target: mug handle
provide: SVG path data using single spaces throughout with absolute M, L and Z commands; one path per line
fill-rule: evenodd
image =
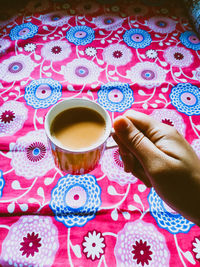
M 113 144 L 114 145 L 109 145 L 107 141 L 106 145 L 106 149 L 111 149 L 117 147 L 118 147 L 117 143 Z M 113 133 L 114 135 L 114 130 L 112 127 L 109 137 L 112 137 Z

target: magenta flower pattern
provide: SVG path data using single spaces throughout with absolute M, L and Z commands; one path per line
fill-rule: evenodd
M 173 66 L 178 67 L 189 67 L 193 62 L 193 56 L 191 52 L 183 47 L 174 46 L 173 48 L 173 46 L 168 48 L 164 51 L 164 55 L 163 55 L 166 61 L 167 62 Z
M 119 17 L 112 15 L 105 15 L 107 16 L 103 15 L 105 16 L 100 16 L 95 18 L 94 21 L 95 25 L 100 29 L 103 29 L 107 31 L 112 31 L 117 29 L 121 27 L 123 22 L 123 19 Z
M 102 159 L 101 160 L 101 168 L 102 170 L 107 176 L 110 181 L 114 181 L 121 185 L 123 185 L 131 183 L 135 183 L 137 182 L 137 178 L 135 177 L 130 173 L 126 173 L 124 170 L 124 165 L 122 161 L 121 157 L 119 153 L 119 150 L 115 148 L 114 148 L 106 151 L 105 152 Z
M 65 59 L 70 55 L 71 51 L 70 43 L 69 45 L 67 42 L 61 41 L 52 41 L 48 43 L 47 43 L 42 47 L 41 54 L 46 60 L 55 61 L 60 61 Z
M 144 86 L 150 89 L 154 87 L 157 87 L 161 85 L 161 83 L 163 83 L 165 82 L 166 74 L 164 70 L 159 66 L 155 63 L 147 62 L 140 62 L 142 63 L 138 63 L 133 67 L 129 70 L 127 70 L 127 77 L 131 79 L 131 81 L 138 84 L 142 86 Z
M 10 136 L 14 134 L 22 128 L 27 118 L 28 112 L 28 111 L 24 104 L 20 102 L 14 101 L 13 100 L 11 101 L 5 102 L 0 108 L 0 137 L 3 136 Z
M 12 82 L 16 80 L 18 81 L 20 80 L 28 77 L 34 69 L 35 65 L 34 61 L 28 56 L 26 56 L 21 54 L 16 56 L 11 56 L 11 57 L 5 60 L 1 63 L 0 76 L 0 80 L 2 80 L 8 82 Z
M 147 245 L 147 241 L 144 241 L 144 242 L 140 239 L 138 242 L 137 240 L 133 246 L 132 244 L 133 250 L 131 251 L 133 255 L 133 259 L 137 261 L 137 264 L 141 264 L 142 266 L 147 265 L 149 265 L 149 262 L 152 260 L 151 255 L 152 254 L 151 247 L 150 245 Z
M 182 117 L 177 111 L 169 109 L 162 109 L 158 110 L 154 110 L 151 114 L 152 117 L 158 121 L 173 127 L 175 127 L 184 137 L 185 135 L 186 126 Z
M 97 81 L 99 77 L 101 72 L 101 68 L 92 61 L 90 61 L 84 58 L 80 59 L 76 59 L 72 61 L 65 66 L 62 67 L 62 72 L 65 78 L 68 82 L 80 85 L 83 84 L 89 84 Z
M 10 229 L 3 243 L 2 251 L 1 253 L 0 262 L 3 266 L 7 266 L 12 262 L 13 266 L 26 266 L 32 264 L 36 265 L 41 265 L 51 267 L 54 260 L 55 255 L 59 247 L 58 239 L 57 235 L 58 231 L 56 227 L 52 222 L 52 218 L 45 218 L 41 216 L 22 216 L 18 221 L 11 225 Z
M 102 55 L 103 55 L 103 57 L 104 61 L 111 65 L 116 66 L 122 66 L 127 64 L 131 61 L 132 57 L 132 55 L 131 50 L 124 45 L 116 44 L 115 45 L 111 45 L 105 48 Z
M 163 17 L 153 17 L 149 19 L 147 23 L 150 29 L 151 29 L 155 32 L 157 32 L 163 34 L 170 33 L 175 30 L 176 24 L 177 23 L 173 20 L 169 18 Z
M 15 144 L 12 151 L 12 159 L 11 164 L 15 170 L 15 173 L 20 176 L 24 176 L 27 179 L 31 179 L 37 176 L 41 176 L 46 174 L 50 170 L 54 167 L 53 158 L 48 145 L 46 136 L 44 130 L 39 130 L 37 131 L 32 131 L 28 133 L 28 134 L 24 136 L 19 138 Z
M 169 261 L 170 255 L 164 236 L 160 233 L 158 231 L 155 226 L 150 223 L 147 223 L 141 220 L 137 220 L 133 222 L 126 223 L 122 230 L 118 232 L 117 236 L 117 240 L 114 251 L 116 260 L 117 262 L 117 266 L 155 266 L 155 267 L 163 265 L 164 266 L 169 266 Z
M 50 147 L 45 131 L 45 119 L 49 110 L 58 103 L 66 99 L 89 99 L 107 110 L 113 126 L 115 118 L 122 116 L 128 111 L 133 110 L 147 114 L 157 121 L 177 130 L 188 142 L 200 159 L 200 38 L 186 12 L 194 12 L 198 18 L 200 7 L 196 0 L 123 0 L 29 0 L 25 1 L 4 1 L 0 13 L 0 245 L 0 266 L 27 267 L 93 266 L 130 267 L 200 266 L 200 236 L 198 227 L 174 210 L 157 195 L 156 191 L 145 186 L 141 180 L 143 173 L 137 173 L 137 177 L 125 168 L 120 151 L 115 142 L 112 129 L 99 163 L 93 171 L 84 175 L 73 175 L 63 172 L 59 167 L 54 146 Z M 140 163 L 137 159 L 133 165 L 133 173 Z M 194 11 L 188 8 L 190 3 L 195 6 Z M 189 193 L 185 192 L 186 199 Z
M 32 256 L 33 257 L 35 253 L 39 252 L 39 247 L 41 247 L 41 242 L 40 244 L 41 238 L 38 237 L 38 232 L 36 235 L 33 231 L 31 234 L 29 232 L 26 237 L 23 237 L 23 242 L 20 243 L 21 246 L 20 251 L 22 251 L 22 256 L 24 255 L 28 258 L 30 256 Z
M 56 11 L 58 12 L 53 12 L 48 14 L 42 15 L 41 14 L 40 18 L 43 24 L 49 25 L 53 27 L 58 27 L 62 26 L 68 22 L 70 18 L 70 16 L 64 12 L 60 11 Z

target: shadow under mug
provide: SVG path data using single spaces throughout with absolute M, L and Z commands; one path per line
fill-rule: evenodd
M 88 173 L 96 168 L 106 148 L 112 148 L 118 145 L 107 146 L 107 140 L 112 133 L 112 125 L 110 117 L 107 111 L 102 107 L 98 104 L 90 100 L 78 98 L 72 99 L 67 99 L 60 102 L 55 105 L 50 109 L 46 115 L 45 120 L 45 130 L 51 149 L 56 166 L 66 173 L 77 175 Z M 100 114 L 103 118 L 106 126 L 105 131 L 103 135 L 98 142 L 91 146 L 87 148 L 79 149 L 69 149 L 61 144 L 51 133 L 51 125 L 56 116 L 67 109 L 75 108 L 77 107 L 83 107 L 91 109 L 95 111 Z

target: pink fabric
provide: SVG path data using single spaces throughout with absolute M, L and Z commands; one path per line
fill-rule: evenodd
M 174 127 L 187 139 L 200 156 L 200 119 L 200 97 L 199 86 L 200 76 L 199 59 L 200 41 L 191 28 L 182 8 L 182 2 L 158 1 L 112 1 L 108 4 L 101 1 L 70 2 L 52 1 L 29 2 L 22 12 L 10 19 L 0 22 L 0 175 L 0 265 L 5 266 L 164 266 L 199 266 L 200 252 L 200 239 L 199 228 L 168 207 L 158 196 L 154 189 L 148 189 L 136 178 L 124 172 L 119 152 L 116 148 L 106 151 L 98 167 L 89 174 L 77 176 L 67 175 L 55 167 L 44 130 L 44 117 L 50 107 L 57 102 L 67 98 L 81 97 L 96 101 L 108 110 L 112 120 L 130 108 L 149 114 L 157 119 Z M 108 143 L 115 142 L 109 138 Z

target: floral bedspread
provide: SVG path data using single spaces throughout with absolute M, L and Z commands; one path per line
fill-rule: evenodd
M 160 121 L 176 128 L 188 140 L 200 158 L 200 93 L 199 89 L 200 77 L 200 41 L 193 31 L 183 10 L 183 3 L 178 1 L 151 0 L 133 1 L 70 1 L 44 1 L 30 2 L 17 14 L 11 18 L 2 20 L 0 24 L 0 262 L 1 266 L 129 266 L 163 266 L 200 266 L 200 232 L 198 227 L 178 214 L 163 202 L 153 189 L 146 188 L 143 183 L 129 173 L 125 173 L 118 149 L 114 148 L 106 151 L 98 167 L 92 172 L 86 175 L 74 176 L 63 173 L 55 167 L 44 130 L 44 117 L 50 107 L 62 99 L 79 97 L 94 100 L 108 110 L 112 120 L 130 108 L 149 114 Z M 109 138 L 110 143 L 115 142 Z

